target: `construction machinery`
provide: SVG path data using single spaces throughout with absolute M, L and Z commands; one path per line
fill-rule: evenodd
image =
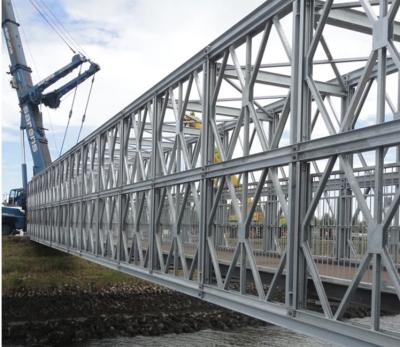
M 7 198 L 3 203 L 2 210 L 2 234 L 5 235 L 16 233 L 20 230 L 25 230 L 26 226 L 25 216 L 26 204 L 26 197 L 25 192 L 23 188 L 10 189 L 11 190 Z
M 10 60 L 10 71 L 11 79 L 10 84 L 12 88 L 16 89 L 21 112 L 21 120 L 20 124 L 23 159 L 22 160 L 22 178 L 23 188 L 18 190 L 22 198 L 26 196 L 27 180 L 27 172 L 25 158 L 25 135 L 28 140 L 33 162 L 33 174 L 37 174 L 52 163 L 41 112 L 39 106 L 43 105 L 52 108 L 59 107 L 62 97 L 99 71 L 100 67 L 80 53 L 74 54 L 70 63 L 36 84 L 33 83 L 31 74 L 32 70 L 27 64 L 21 38 L 19 32 L 19 25 L 16 20 L 11 0 L 2 0 L 2 28 Z M 25 198 L 15 200 L 12 206 L 2 208 L 2 226 L 4 230 L 14 230 L 22 225 L 20 221 L 25 212 Z M 87 70 L 79 73 L 76 77 L 48 93 L 47 89 L 85 63 L 89 64 Z

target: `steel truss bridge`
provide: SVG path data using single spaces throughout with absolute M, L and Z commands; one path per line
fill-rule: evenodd
M 399 223 L 400 183 L 400 27 L 399 0 L 357 1 L 269 0 L 262 5 L 67 152 L 29 182 L 28 207 L 28 232 L 32 240 L 106 266 L 272 323 L 349 346 L 382 345 L 400 345 L 400 327 L 389 329 L 382 324 L 381 299 L 386 292 L 393 295 L 393 305 L 398 305 L 400 296 L 400 227 Z M 370 318 L 359 324 L 344 318 L 360 288 L 369 291 Z M 344 287 L 343 293 L 333 298 L 326 290 L 331 283 Z

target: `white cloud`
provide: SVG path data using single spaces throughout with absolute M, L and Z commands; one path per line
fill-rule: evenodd
M 65 15 L 60 18 L 71 34 L 101 67 L 101 71 L 97 74 L 86 122 L 87 126 L 92 129 L 100 125 L 205 46 L 253 9 L 264 1 L 256 0 L 244 2 L 237 0 L 233 1 L 172 1 L 127 1 L 94 1 L 65 0 L 61 2 Z M 14 1 L 21 25 L 26 35 L 31 56 L 25 46 L 27 59 L 34 72 L 33 76 L 36 82 L 67 63 L 73 55 L 33 10 L 27 1 Z M 18 131 L 19 123 L 19 110 L 15 91 L 9 88 L 7 78 L 2 78 L 3 97 L 2 115 L 4 127 Z M 65 97 L 60 109 L 43 111 L 45 126 L 50 129 L 50 118 L 59 143 L 66 123 L 72 96 Z M 79 86 L 71 126 L 79 127 L 90 83 Z M 8 70 L 8 54 L 3 48 L 2 56 L 3 60 L 2 67 L 3 73 Z M 50 142 L 55 138 L 48 131 L 48 138 Z

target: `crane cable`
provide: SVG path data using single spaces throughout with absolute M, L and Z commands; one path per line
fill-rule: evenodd
M 72 101 L 69 113 L 67 124 L 65 130 L 63 139 L 60 151 L 59 156 L 61 156 L 63 148 L 67 134 L 69 127 L 70 121 L 72 117 L 74 104 L 75 102 L 78 86 L 78 84 L 77 84 L 74 90 L 73 98 Z M 81 74 L 82 66 L 80 66 L 78 76 Z
M 34 8 L 45 21 L 74 54 L 77 52 L 83 52 L 87 56 L 86 52 L 84 50 L 74 39 L 54 13 L 45 3 L 44 1 L 40 0 L 36 3 L 32 0 L 28 0 Z M 72 117 L 74 104 L 75 102 L 78 85 L 78 83 L 75 88 L 73 98 L 63 139 L 59 155 L 61 156 L 64 145 L 69 127 L 70 121 Z M 82 118 L 81 124 L 78 135 L 77 142 L 79 142 L 80 135 L 83 128 L 90 99 L 95 78 L 93 76 L 90 87 L 89 92 L 84 111 Z M 45 8 L 52 18 L 52 20 L 46 16 L 45 12 L 46 11 L 42 9 Z M 82 65 L 79 71 L 78 77 L 81 73 Z
M 91 81 L 91 85 L 90 87 L 88 96 L 85 107 L 84 112 L 82 116 L 81 126 L 80 127 L 77 139 L 77 144 L 79 141 L 79 140 L 81 133 L 86 117 L 87 110 L 91 95 L 93 86 L 95 80 L 95 76 L 94 74 Z
M 75 55 L 76 51 L 67 40 L 63 35 L 49 20 L 46 16 L 40 9 L 36 3 L 32 0 L 28 0 L 31 4 L 39 14 L 53 30 L 59 37 L 68 47 Z
M 42 11 L 44 12 L 46 11 L 43 11 L 44 8 L 50 15 L 51 18 L 52 16 L 53 24 L 58 24 L 58 29 L 60 32 L 64 32 L 65 36 L 74 46 L 75 50 L 81 53 L 87 57 L 88 58 L 89 58 L 88 54 L 85 51 L 73 37 L 64 25 L 58 18 L 47 4 L 42 0 L 36 0 L 37 5 L 42 7 Z

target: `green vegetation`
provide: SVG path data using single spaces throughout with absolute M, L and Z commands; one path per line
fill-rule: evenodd
M 30 241 L 24 238 L 10 236 L 6 237 L 2 237 L 2 281 L 3 295 L 20 289 L 44 290 L 69 286 L 78 286 L 82 289 L 88 289 L 101 288 L 105 286 L 123 284 L 137 284 L 142 281 L 135 278 L 116 271 L 110 270 L 82 259 L 64 253 Z

